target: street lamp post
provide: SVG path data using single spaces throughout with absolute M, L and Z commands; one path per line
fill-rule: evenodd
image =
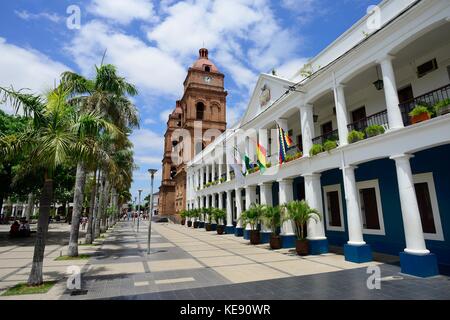
M 150 204 L 149 220 L 148 235 L 148 245 L 147 254 L 150 254 L 150 250 L 151 232 L 151 226 L 153 210 L 153 192 L 154 174 L 158 171 L 155 169 L 149 169 L 148 172 L 150 173 L 151 179 L 151 185 Z
M 133 202 L 132 215 L 133 225 L 133 229 L 135 226 L 135 222 L 136 206 L 137 197 L 135 197 Z
M 139 228 L 140 214 L 141 197 L 141 194 L 142 190 L 140 190 L 142 189 L 138 190 L 139 194 L 138 207 L 137 224 L 137 232 L 139 232 Z

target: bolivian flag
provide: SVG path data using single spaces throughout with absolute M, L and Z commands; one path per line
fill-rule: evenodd
M 267 167 L 267 158 L 266 160 L 267 154 L 266 149 L 261 145 L 258 142 L 257 144 L 257 163 L 259 167 L 261 174 L 262 172 L 263 174 Z

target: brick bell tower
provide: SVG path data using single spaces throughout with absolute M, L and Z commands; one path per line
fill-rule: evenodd
M 194 127 L 201 123 L 202 133 L 210 129 L 215 129 L 220 133 L 226 130 L 226 101 L 227 93 L 224 88 L 224 76 L 209 58 L 207 49 L 202 47 L 199 51 L 199 57 L 189 69 L 184 82 L 184 93 L 181 100 L 177 101 L 174 111 L 170 114 L 167 124 L 167 129 L 165 134 L 164 155 L 162 162 L 162 183 L 160 188 L 158 210 L 161 215 L 171 216 L 178 221 L 180 212 L 186 208 L 186 182 L 185 161 L 175 161 L 172 156 L 175 152 L 180 157 L 186 156 L 187 149 L 191 151 L 191 159 L 213 140 L 208 139 L 200 141 L 194 141 Z M 176 129 L 183 129 L 189 131 L 191 137 L 190 141 L 185 141 L 176 135 L 171 139 Z M 185 144 L 190 143 L 189 149 Z

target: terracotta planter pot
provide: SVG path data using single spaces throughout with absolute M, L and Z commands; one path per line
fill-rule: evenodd
M 430 119 L 430 117 L 428 113 L 423 113 L 416 116 L 411 116 L 411 123 L 413 124 L 428 120 Z
M 212 231 L 212 228 L 210 223 L 205 223 L 205 228 L 207 232 Z
M 279 236 L 272 235 L 270 239 L 270 248 L 273 250 L 281 249 L 281 237 Z
M 259 230 L 250 230 L 250 242 L 252 245 L 256 245 L 260 243 L 260 234 Z
M 186 222 L 186 220 L 184 219 L 181 220 L 181 225 L 183 225 L 184 226 Z
M 308 255 L 309 251 L 309 245 L 308 240 L 296 240 L 296 250 L 297 254 L 302 256 L 307 255 Z
M 193 225 L 194 228 L 199 228 L 199 222 L 197 221 L 195 221 Z
M 187 221 L 188 228 L 189 227 L 193 226 L 192 225 L 192 221 Z
M 222 235 L 224 233 L 225 227 L 224 225 L 217 225 L 217 230 L 216 228 L 217 234 Z

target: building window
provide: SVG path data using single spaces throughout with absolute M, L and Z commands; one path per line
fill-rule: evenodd
M 303 152 L 303 145 L 302 140 L 302 136 L 301 134 L 297 136 L 297 146 L 300 151 Z
M 358 182 L 357 187 L 359 195 L 359 200 L 361 208 L 361 215 L 363 226 L 363 233 L 381 235 L 385 235 L 384 224 L 382 210 L 380 193 L 379 189 L 378 180 L 370 180 L 368 181 Z
M 205 72 L 210 72 L 211 70 L 210 66 L 206 65 L 205 68 Z
M 343 221 L 343 211 L 341 197 L 341 191 L 340 184 L 332 185 L 323 187 L 325 198 L 325 208 L 326 226 L 327 230 L 334 231 L 345 231 Z
M 200 102 L 196 104 L 196 120 L 203 120 L 204 115 L 204 111 L 205 107 L 203 103 L 201 102 Z
M 444 239 L 440 217 L 433 176 L 431 172 L 425 173 L 413 175 L 413 179 L 414 183 L 417 200 L 425 239 L 443 241 Z
M 325 135 L 333 131 L 332 122 L 330 121 L 321 125 L 321 131 L 322 135 Z

